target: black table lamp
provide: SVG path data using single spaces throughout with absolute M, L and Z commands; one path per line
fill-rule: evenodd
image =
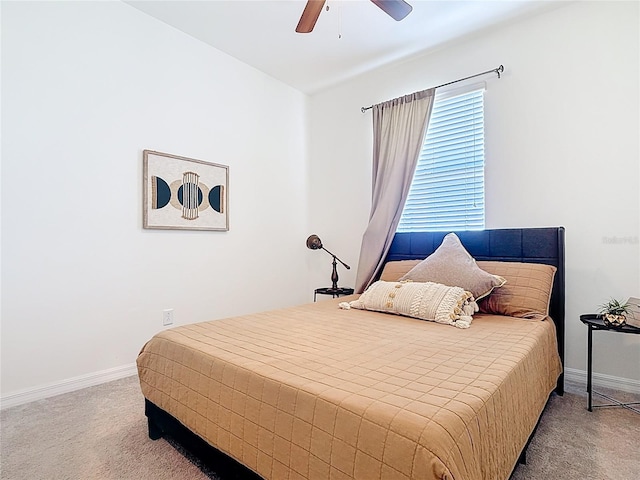
M 339 261 L 346 269 L 350 269 L 350 266 L 345 263 L 324 247 L 320 239 L 317 235 L 313 234 L 308 237 L 306 241 L 306 245 L 309 249 L 316 250 L 320 249 L 324 250 L 333 257 L 333 263 L 332 261 L 333 268 L 331 276 L 332 283 L 331 292 L 327 293 L 339 293 L 343 290 L 337 285 L 339 279 L 336 266 Z

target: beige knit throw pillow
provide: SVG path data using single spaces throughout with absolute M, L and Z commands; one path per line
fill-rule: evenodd
M 340 302 L 339 307 L 345 309 L 352 308 L 390 313 L 451 325 L 461 328 L 467 328 L 471 325 L 473 313 L 478 312 L 478 307 L 471 293 L 459 287 L 453 287 L 431 282 L 413 282 L 409 281 L 397 282 L 378 281 L 371 285 L 357 300 L 350 302 Z

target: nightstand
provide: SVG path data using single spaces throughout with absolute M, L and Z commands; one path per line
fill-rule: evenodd
M 592 384 L 592 335 L 594 330 L 604 330 L 613 332 L 635 334 L 640 334 L 640 329 L 629 325 L 625 325 L 620 327 L 607 326 L 600 315 L 592 314 L 585 314 L 580 316 L 580 320 L 588 327 L 588 342 L 587 346 L 588 350 L 587 354 L 588 356 L 587 386 L 588 398 L 588 411 L 592 412 L 595 407 L 612 407 L 617 406 L 626 408 L 640 414 L 640 410 L 632 405 L 640 405 L 640 402 L 624 403 L 598 392 L 593 391 Z M 592 405 L 592 394 L 594 393 L 614 403 L 608 404 Z
M 314 302 L 315 302 L 318 294 L 323 295 L 332 295 L 332 298 L 336 298 L 341 296 L 350 295 L 354 293 L 354 288 L 346 288 L 340 287 L 336 288 L 328 287 L 323 288 L 319 288 L 314 290 Z

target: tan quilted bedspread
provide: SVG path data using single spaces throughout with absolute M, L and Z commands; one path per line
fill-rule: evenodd
M 508 317 L 477 315 L 469 329 L 368 311 L 338 309 L 337 301 L 354 300 L 355 296 L 285 309 L 178 327 L 158 333 L 145 345 L 137 360 L 142 392 L 146 398 L 181 421 L 196 434 L 267 479 L 430 479 L 483 480 L 507 479 L 539 417 L 561 371 L 553 321 L 525 321 Z

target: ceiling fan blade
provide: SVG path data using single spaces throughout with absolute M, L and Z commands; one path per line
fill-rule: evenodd
M 326 0 L 308 0 L 302 14 L 298 24 L 296 28 L 296 33 L 310 33 L 313 29 L 318 18 L 321 12 Z
M 405 18 L 412 10 L 412 6 L 403 0 L 371 0 L 372 2 L 395 20 L 399 21 Z

